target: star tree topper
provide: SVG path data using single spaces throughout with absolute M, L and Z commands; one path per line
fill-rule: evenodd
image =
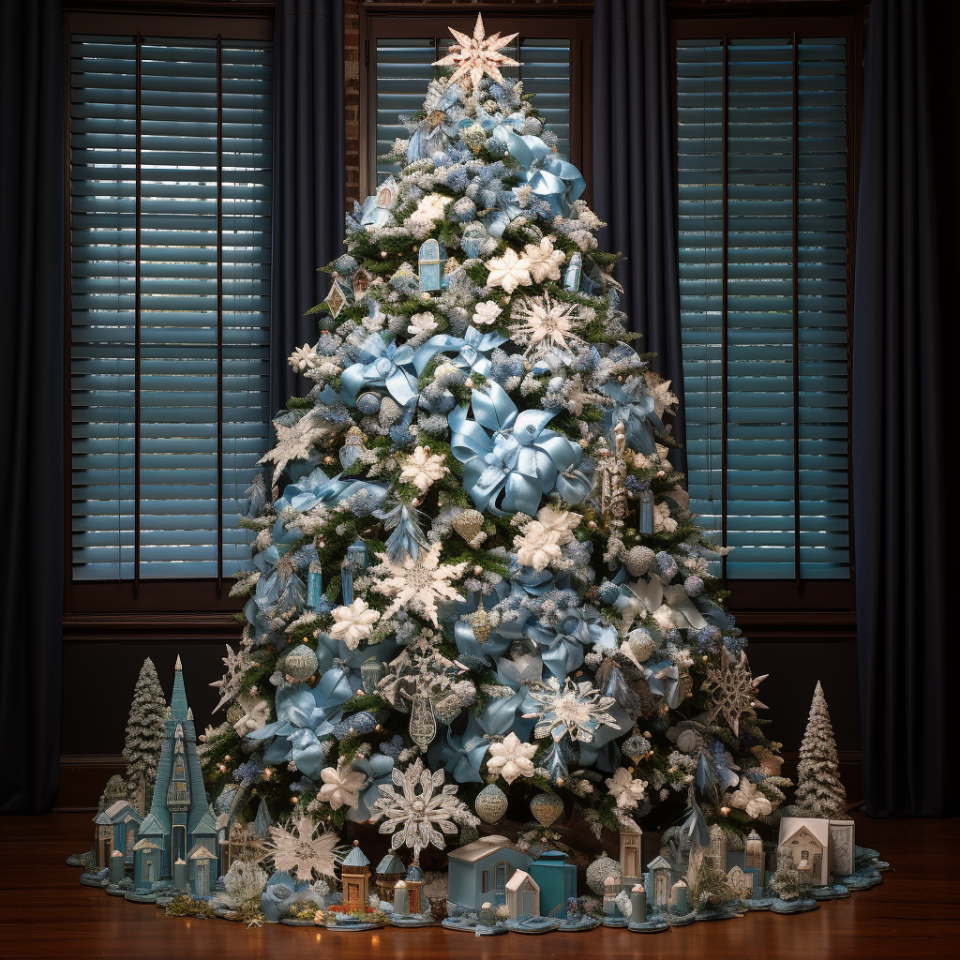
M 432 65 L 437 66 L 452 66 L 456 68 L 449 82 L 454 84 L 460 79 L 468 76 L 474 87 L 478 86 L 485 74 L 500 83 L 503 79 L 499 67 L 520 65 L 517 61 L 498 52 L 519 34 L 515 33 L 501 39 L 499 32 L 486 38 L 482 17 L 478 15 L 472 38 L 451 28 L 447 28 L 460 43 L 452 45 L 450 53 Z

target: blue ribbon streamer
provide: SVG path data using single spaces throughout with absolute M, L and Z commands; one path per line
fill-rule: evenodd
M 383 386 L 402 407 L 418 396 L 413 350 L 406 344 L 399 346 L 394 342 L 388 344 L 380 334 L 373 334 L 360 347 L 360 361 L 347 368 L 341 375 L 341 397 L 348 406 L 354 407 L 361 389 Z
M 451 451 L 464 465 L 464 487 L 479 510 L 503 516 L 518 512 L 535 515 L 544 496 L 558 489 L 558 479 L 566 473 L 563 497 L 569 503 L 578 503 L 589 495 L 592 485 L 576 479 L 571 471 L 583 461 L 583 452 L 580 446 L 546 427 L 555 412 L 536 410 L 520 411 L 502 388 L 494 381 L 488 381 L 484 389 L 475 391 L 471 400 L 475 420 L 467 420 L 466 407 L 455 408 L 447 417 L 452 430 Z
M 595 645 L 616 645 L 616 629 L 603 623 L 597 610 L 589 605 L 579 608 L 572 608 L 566 611 L 560 622 L 555 626 L 546 627 L 536 622 L 526 622 L 524 633 L 543 650 L 541 655 L 545 668 L 561 682 L 584 663 L 584 647 Z

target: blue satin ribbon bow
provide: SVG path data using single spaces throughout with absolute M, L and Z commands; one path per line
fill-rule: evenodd
M 398 346 L 395 342 L 387 343 L 381 335 L 375 333 L 363 343 L 360 349 L 360 361 L 347 368 L 341 375 L 341 397 L 347 405 L 353 407 L 361 390 L 381 386 L 385 388 L 400 406 L 405 406 L 418 396 L 413 350 L 407 345 Z
M 418 348 L 414 357 L 414 365 L 418 376 L 422 374 L 433 358 L 440 352 L 457 352 L 450 360 L 454 365 L 469 372 L 474 372 L 485 377 L 490 375 L 491 363 L 485 355 L 509 339 L 495 331 L 483 335 L 471 325 L 466 331 L 463 338 L 446 335 L 438 335 L 431 338 Z
M 561 682 L 583 664 L 585 647 L 596 645 L 616 645 L 616 629 L 602 622 L 598 611 L 589 604 L 581 608 L 570 608 L 556 626 L 546 627 L 536 622 L 527 621 L 524 630 L 525 634 L 544 650 L 541 655 L 545 668 Z
M 623 422 L 625 427 L 625 438 L 629 448 L 647 455 L 654 453 L 656 448 L 654 428 L 663 433 L 664 425 L 655 412 L 655 399 L 647 393 L 642 379 L 638 377 L 630 379 L 623 387 L 618 383 L 609 381 L 603 385 L 602 389 L 605 394 L 615 401 L 613 408 L 605 412 L 603 424 L 606 429 L 612 429 L 619 422 Z
M 295 684 L 278 691 L 275 702 L 277 721 L 249 734 L 248 739 L 258 741 L 272 737 L 276 738 L 264 753 L 264 760 L 269 763 L 279 763 L 293 760 L 298 770 L 310 779 L 316 780 L 324 764 L 324 753 L 321 738 L 331 734 L 335 723 L 342 718 L 342 707 L 353 695 L 353 690 L 342 671 L 332 669 L 324 675 L 317 687 L 312 689 L 306 684 Z
M 574 470 L 584 461 L 581 446 L 545 427 L 555 413 L 541 410 L 520 411 L 502 388 L 494 381 L 488 381 L 483 390 L 474 391 L 471 399 L 475 420 L 467 420 L 466 407 L 455 408 L 447 417 L 452 430 L 451 451 L 464 465 L 464 486 L 479 511 L 488 510 L 495 515 L 504 516 L 517 511 L 535 516 L 544 496 L 556 490 L 570 504 L 580 503 L 590 492 L 592 484 Z
M 447 727 L 446 742 L 439 750 L 439 757 L 447 772 L 451 774 L 458 783 L 481 782 L 480 766 L 490 746 L 490 741 L 483 736 L 475 718 L 471 716 L 462 735 L 453 734 Z
M 393 757 L 382 754 L 372 754 L 369 758 L 362 758 L 354 760 L 350 766 L 353 771 L 364 773 L 368 779 L 366 783 L 360 790 L 358 806 L 349 810 L 347 814 L 347 819 L 355 822 L 363 822 L 369 819 L 373 814 L 373 805 L 380 798 L 379 787 L 392 782 L 392 774 L 394 766 Z

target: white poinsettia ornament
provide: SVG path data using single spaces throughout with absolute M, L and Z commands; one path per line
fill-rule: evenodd
M 469 565 L 465 562 L 458 564 L 441 564 L 440 559 L 442 545 L 439 541 L 429 551 L 421 550 L 416 559 L 408 556 L 402 565 L 391 561 L 386 553 L 378 553 L 377 557 L 383 562 L 373 571 L 386 577 L 374 584 L 373 589 L 377 592 L 395 599 L 385 613 L 386 618 L 409 605 L 416 612 L 429 618 L 435 627 L 439 626 L 437 606 L 437 600 L 464 600 L 449 582 L 461 578 Z
M 399 480 L 404 483 L 411 483 L 422 493 L 426 493 L 435 481 L 442 479 L 449 472 L 441 455 L 432 454 L 429 447 L 417 446 L 413 452 L 404 460 Z
M 773 810 L 773 806 L 770 800 L 758 789 L 757 785 L 744 778 L 736 791 L 729 795 L 728 799 L 730 806 L 743 810 L 753 819 L 769 815 Z
M 648 372 L 645 376 L 647 391 L 654 401 L 656 415 L 661 418 L 665 411 L 679 402 L 678 398 L 671 390 L 672 381 L 659 378 L 656 374 Z
M 514 549 L 521 565 L 533 567 L 537 572 L 544 570 L 550 563 L 561 558 L 562 552 L 559 543 L 559 535 L 553 532 L 546 532 L 540 525 L 536 524 L 537 529 L 528 531 L 523 535 L 514 538 Z M 534 523 L 529 526 L 534 528 Z
M 520 257 L 514 250 L 508 248 L 501 258 L 493 258 L 486 263 L 489 273 L 487 282 L 490 287 L 499 286 L 507 293 L 511 293 L 522 285 L 526 286 L 533 283 L 530 272 L 530 261 L 524 257 Z
M 474 313 L 472 319 L 474 324 L 478 326 L 490 325 L 496 322 L 502 311 L 500 307 L 493 300 L 477 303 L 474 309 Z
M 437 330 L 438 325 L 432 313 L 426 312 L 417 313 L 410 317 L 410 322 L 407 328 L 407 333 L 413 336 L 428 336 Z
M 332 613 L 335 622 L 328 632 L 335 639 L 342 640 L 349 649 L 353 650 L 357 648 L 360 642 L 370 636 L 373 624 L 380 619 L 380 613 L 370 608 L 362 598 L 356 598 L 350 606 L 340 606 L 334 609 Z
M 536 745 L 522 742 L 515 733 L 511 732 L 502 742 L 491 744 L 488 754 L 487 767 L 489 771 L 502 777 L 508 784 L 512 784 L 518 777 L 532 777 L 535 771 L 533 760 L 537 749 Z
M 648 782 L 640 779 L 635 779 L 629 771 L 622 767 L 617 769 L 612 777 L 605 781 L 611 795 L 616 798 L 618 808 L 625 810 L 634 810 L 645 797 L 645 790 Z
M 665 503 L 661 502 L 654 505 L 654 528 L 655 532 L 660 532 L 673 533 L 677 528 L 677 521 L 671 517 L 669 506 Z
M 324 784 L 319 791 L 318 798 L 321 802 L 329 803 L 333 811 L 345 806 L 352 809 L 359 805 L 359 792 L 366 780 L 366 774 L 352 770 L 349 766 L 341 766 L 336 769 L 330 767 L 324 768 L 321 772 L 321 778 Z
M 288 359 L 288 362 L 292 369 L 298 372 L 303 373 L 316 367 L 319 362 L 319 356 L 311 345 L 306 342 L 303 346 L 295 349 Z
M 544 237 L 539 245 L 529 244 L 524 247 L 524 254 L 530 265 L 529 270 L 535 282 L 541 283 L 547 280 L 560 280 L 560 266 L 565 258 L 565 254 L 561 251 L 554 249 L 551 237 Z

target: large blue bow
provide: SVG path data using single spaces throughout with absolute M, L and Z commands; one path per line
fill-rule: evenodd
M 414 357 L 414 364 L 418 377 L 437 354 L 443 352 L 457 352 L 450 360 L 456 367 L 488 377 L 492 366 L 485 355 L 509 339 L 495 331 L 483 335 L 471 325 L 466 331 L 463 338 L 446 335 L 438 335 L 431 338 L 418 349 Z
M 557 626 L 546 627 L 537 622 L 527 621 L 523 632 L 543 649 L 541 656 L 545 667 L 553 676 L 562 681 L 584 663 L 584 648 L 596 644 L 616 645 L 616 630 L 602 621 L 598 611 L 589 605 L 579 608 L 572 608 L 566 611 Z
M 452 430 L 451 451 L 464 465 L 464 486 L 479 511 L 488 510 L 493 514 L 503 516 L 516 512 L 535 515 L 544 496 L 556 490 L 570 504 L 578 503 L 589 494 L 592 484 L 575 471 L 583 459 L 583 452 L 579 445 L 545 427 L 555 413 L 541 410 L 520 411 L 502 388 L 494 381 L 488 381 L 484 389 L 471 394 L 475 420 L 467 420 L 465 407 L 456 408 L 447 416 Z
M 458 783 L 481 782 L 480 766 L 490 746 L 490 741 L 485 738 L 479 728 L 476 719 L 471 716 L 462 735 L 453 734 L 447 728 L 446 743 L 439 751 L 439 756 L 447 772 L 451 774 Z
M 537 705 L 529 696 L 530 686 L 542 680 L 543 664 L 539 656 L 531 655 L 519 661 L 502 658 L 497 661 L 498 683 L 515 691 L 513 696 L 495 699 L 488 702 L 479 720 L 480 727 L 489 735 L 499 735 L 514 731 L 523 742 L 528 739 L 536 723 L 536 719 L 526 718 L 522 714 L 535 712 Z
M 419 123 L 410 138 L 407 150 L 407 162 L 412 163 L 421 158 L 428 158 L 443 147 L 445 138 L 451 138 L 456 135 L 462 112 L 460 104 L 463 94 L 462 89 L 456 84 L 448 84 L 441 96 L 434 106 L 431 116 Z M 438 114 L 443 114 L 437 123 Z
M 603 392 L 614 400 L 613 408 L 605 412 L 603 423 L 605 428 L 612 429 L 619 422 L 623 422 L 625 427 L 625 437 L 627 444 L 631 449 L 647 455 L 654 453 L 656 448 L 653 429 L 663 432 L 665 426 L 655 412 L 655 402 L 653 397 L 647 393 L 642 379 L 638 377 L 630 380 L 622 386 L 618 383 L 609 381 L 602 386 Z
M 651 691 L 654 695 L 663 697 L 668 706 L 672 709 L 678 708 L 685 698 L 684 689 L 681 680 L 679 668 L 669 660 L 643 663 L 643 671 Z
M 342 671 L 332 669 L 324 675 L 317 687 L 312 689 L 306 684 L 295 684 L 278 691 L 275 702 L 277 721 L 249 734 L 248 739 L 258 741 L 272 737 L 276 738 L 264 753 L 264 760 L 269 763 L 279 763 L 293 760 L 298 770 L 315 781 L 324 765 L 324 755 L 321 737 L 331 735 L 334 725 L 342 716 L 342 707 L 353 695 L 353 690 Z
M 366 758 L 355 759 L 350 766 L 353 771 L 364 773 L 368 777 L 367 781 L 360 791 L 358 806 L 349 810 L 347 814 L 347 819 L 356 822 L 363 822 L 369 819 L 373 814 L 373 805 L 380 796 L 378 787 L 392 782 L 392 773 L 394 766 L 394 761 L 392 757 L 379 753 Z
M 341 397 L 348 406 L 354 406 L 361 390 L 382 385 L 401 406 L 405 406 L 418 395 L 416 374 L 413 362 L 414 356 L 413 350 L 407 345 L 398 346 L 395 342 L 387 343 L 381 335 L 375 333 L 363 343 L 360 349 L 360 361 L 347 368 L 341 375 Z
M 253 558 L 253 564 L 261 573 L 252 599 L 260 612 L 265 611 L 274 607 L 279 599 L 283 584 L 278 572 L 278 567 L 281 557 L 277 547 L 272 545 L 259 553 Z
M 387 663 L 395 657 L 401 648 L 392 637 L 375 644 L 363 643 L 353 650 L 349 649 L 342 640 L 338 641 L 325 632 L 321 632 L 318 638 L 317 653 L 319 663 L 318 670 L 326 676 L 326 672 L 337 672 L 344 677 L 353 691 L 359 692 L 363 689 L 361 671 L 363 664 L 373 660 L 383 664 Z
M 444 621 L 448 631 L 452 628 L 453 637 L 458 649 L 461 654 L 478 658 L 497 657 L 505 653 L 512 641 L 497 630 L 492 630 L 488 638 L 481 643 L 477 638 L 473 626 L 462 618 L 477 612 L 481 606 L 488 611 L 501 602 L 510 591 L 507 581 L 501 580 L 491 592 L 485 595 L 478 592 L 471 593 L 465 600 L 440 604 L 438 609 L 440 618 Z

